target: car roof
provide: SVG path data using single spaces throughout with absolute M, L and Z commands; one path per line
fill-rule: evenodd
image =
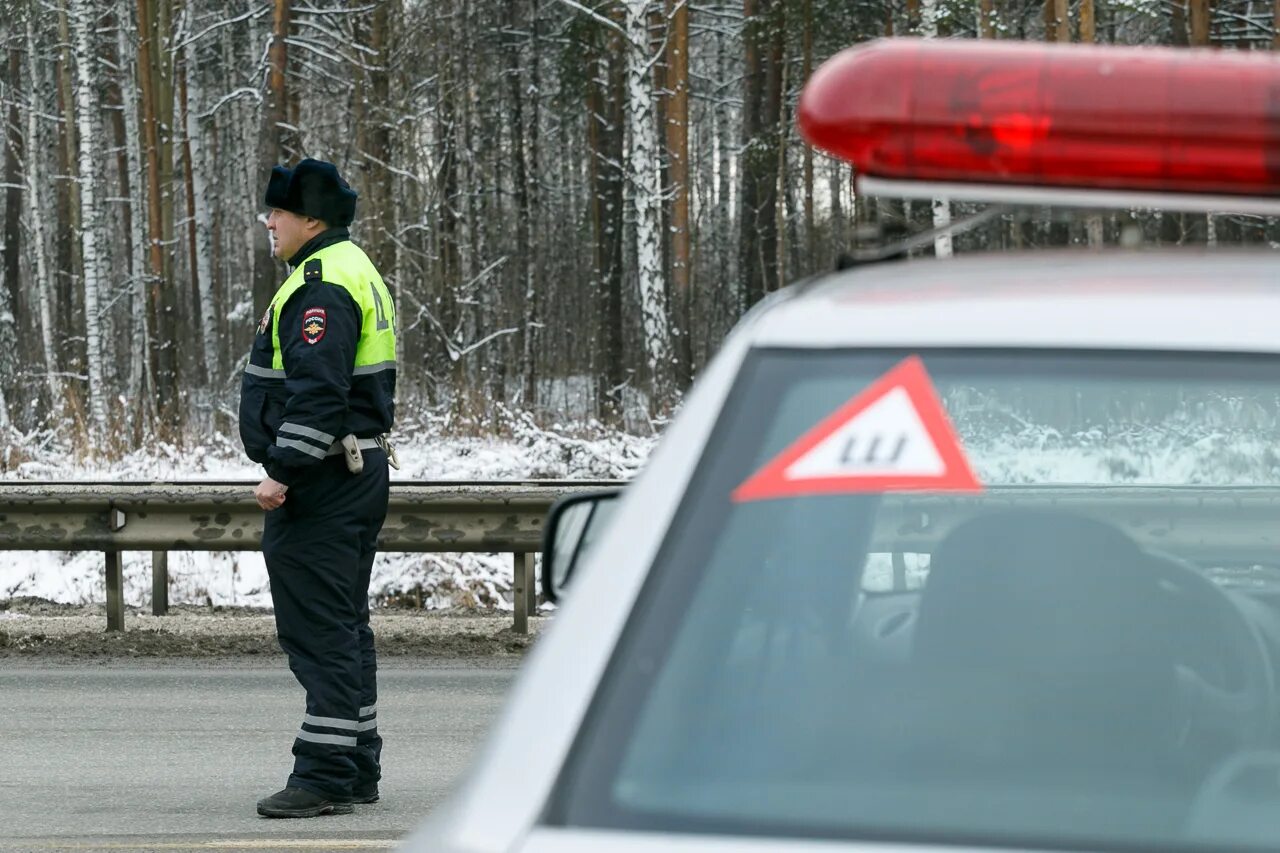
M 1001 253 L 948 259 L 883 262 L 834 273 L 795 286 L 754 319 L 747 330 L 751 346 L 817 348 L 842 347 L 974 347 L 1061 348 L 1280 352 L 1280 257 L 1272 251 L 1161 250 L 1151 251 Z

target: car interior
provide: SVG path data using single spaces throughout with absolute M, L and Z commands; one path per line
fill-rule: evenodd
M 1056 509 L 990 509 L 977 502 L 929 548 L 927 572 L 918 587 L 859 592 L 856 574 L 840 570 L 870 533 L 866 528 L 837 544 L 817 540 L 800 567 L 794 557 L 776 562 L 758 541 L 733 556 L 755 560 L 758 583 L 742 585 L 743 573 L 712 568 L 695 594 L 669 657 L 642 712 L 621 771 L 635 808 L 749 815 L 752 821 L 802 821 L 820 833 L 896 836 L 900 828 L 986 843 L 993 827 L 1012 839 L 1234 839 L 1248 843 L 1280 833 L 1280 756 L 1276 723 L 1280 649 L 1280 585 L 1222 584 L 1200 565 L 1140 542 L 1107 518 Z M 785 582 L 786 574 L 825 566 L 809 583 Z M 797 517 L 813 518 L 812 507 L 796 507 Z
M 850 725 L 868 734 L 852 740 L 841 758 L 900 782 L 924 786 L 954 769 L 994 781 L 991 789 L 1018 801 L 1029 827 L 1044 824 L 1029 792 L 1081 779 L 1113 789 L 1090 805 L 1091 820 L 1108 817 L 1100 802 L 1115 804 L 1112 829 L 1155 821 L 1216 838 L 1238 829 L 1246 814 L 1272 828 L 1280 786 L 1280 752 L 1276 751 L 1276 684 L 1280 659 L 1280 618 L 1268 591 L 1224 587 L 1186 560 L 1147 548 L 1107 521 L 1059 511 L 1013 510 L 979 514 L 952 529 L 933 549 L 923 589 L 862 595 L 851 619 L 857 671 L 846 696 Z M 1063 817 L 1060 797 L 1051 804 L 1057 820 Z

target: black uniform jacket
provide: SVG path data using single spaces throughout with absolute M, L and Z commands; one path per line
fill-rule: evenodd
M 288 299 L 279 312 L 279 335 L 284 371 L 273 370 L 273 312 L 270 306 L 260 322 L 242 382 L 238 427 L 248 457 L 265 466 L 268 477 L 286 485 L 293 485 L 326 458 L 327 449 L 347 434 L 370 439 L 390 431 L 394 418 L 395 369 L 388 369 L 369 375 L 353 376 L 356 350 L 361 336 L 361 308 L 346 288 L 309 277 Z M 311 239 L 289 261 L 294 268 L 323 248 L 348 239 L 347 228 L 331 228 Z M 324 319 L 317 339 L 316 317 Z

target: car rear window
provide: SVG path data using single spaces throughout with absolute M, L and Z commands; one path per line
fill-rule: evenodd
M 1280 835 L 1280 763 L 1275 732 L 1280 585 L 1280 369 L 1276 358 L 1211 354 L 1021 351 L 763 351 L 751 354 L 734 386 L 563 772 L 546 820 L 563 825 L 748 835 L 961 842 L 1001 845 L 1271 847 Z M 822 491 L 740 499 L 745 485 L 805 442 L 815 429 L 909 359 L 918 359 L 980 491 L 832 483 Z

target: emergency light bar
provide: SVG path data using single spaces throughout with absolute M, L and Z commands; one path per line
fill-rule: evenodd
M 853 164 L 863 192 L 1008 201 L 1063 201 L 1084 206 L 1096 204 L 1280 213 L 1280 58 L 1263 52 L 1052 45 L 984 41 L 888 39 L 845 50 L 822 65 L 803 88 L 797 122 L 807 142 Z

